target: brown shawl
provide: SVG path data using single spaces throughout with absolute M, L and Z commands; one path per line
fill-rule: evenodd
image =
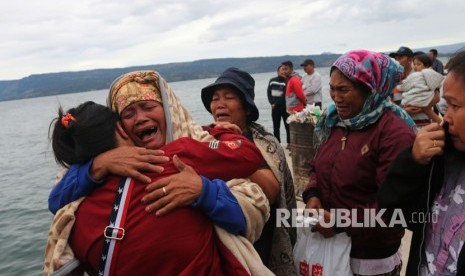
M 290 212 L 297 208 L 292 175 L 287 162 L 284 150 L 280 144 L 274 136 L 268 132 L 260 125 L 253 122 L 250 126 L 252 133 L 254 142 L 261 152 L 265 160 L 277 179 L 280 185 L 280 193 L 277 202 L 277 209 L 286 209 Z M 292 227 L 275 227 L 273 234 L 273 241 L 270 256 L 270 261 L 269 268 L 277 275 L 296 275 L 293 257 L 293 247 L 296 241 L 296 229 Z M 288 221 L 289 225 L 293 226 L 290 217 Z

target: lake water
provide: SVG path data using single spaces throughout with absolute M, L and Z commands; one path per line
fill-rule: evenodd
M 0 131 L 0 223 L 0 275 L 37 275 L 41 273 L 44 250 L 52 215 L 48 210 L 48 195 L 54 183 L 54 179 L 58 168 L 54 161 L 51 145 L 48 139 L 48 131 L 51 120 L 55 117 L 57 109 L 60 104 L 66 109 L 73 107 L 87 100 L 91 100 L 105 105 L 107 90 L 88 92 L 10 101 L 0 103 L 0 117 L 3 122 Z M 204 108 L 200 96 L 201 88 L 213 82 L 214 78 L 197 80 L 170 83 L 170 85 L 194 118 L 200 124 L 207 124 L 211 122 L 211 116 Z M 268 130 L 272 131 L 271 111 L 267 100 L 266 91 L 268 80 L 276 74 L 272 72 L 252 75 L 256 81 L 256 103 L 260 112 L 259 123 L 263 124 Z M 329 100 L 328 94 L 329 68 L 316 68 L 322 74 L 325 103 Z M 282 126 L 282 136 L 284 141 L 285 130 Z

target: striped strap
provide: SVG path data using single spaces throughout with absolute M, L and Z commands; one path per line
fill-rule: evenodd
M 104 241 L 100 261 L 98 274 L 101 276 L 109 276 L 112 269 L 112 261 L 116 259 L 117 250 L 121 244 L 117 242 L 120 241 L 125 237 L 125 228 L 124 230 L 126 216 L 132 191 L 133 185 L 132 179 L 128 177 L 129 178 L 121 178 L 118 189 L 115 196 L 115 202 L 110 216 L 109 225 L 104 229 L 103 233 L 105 238 Z

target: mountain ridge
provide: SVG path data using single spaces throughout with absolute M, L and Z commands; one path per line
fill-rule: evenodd
M 299 68 L 302 61 L 309 58 L 314 59 L 316 67 L 321 67 L 330 66 L 340 54 L 327 52 L 317 55 L 289 55 L 260 57 L 204 59 L 186 62 L 177 62 L 162 64 L 133 66 L 121 68 L 115 68 L 93 69 L 89 70 L 34 74 L 17 80 L 10 80 L 0 81 L 0 101 L 4 101 L 54 95 L 89 91 L 107 89 L 115 78 L 125 73 L 137 70 L 156 70 L 169 82 L 217 77 L 225 69 L 229 67 L 237 67 L 251 73 L 262 73 L 275 71 L 278 65 L 285 60 L 289 60 L 293 62 L 295 68 Z M 411 49 L 414 51 L 421 51 L 428 52 L 429 49 L 436 48 L 439 52 L 441 56 L 448 56 L 457 51 L 465 48 L 465 42 L 434 47 Z
M 115 78 L 125 73 L 137 70 L 156 70 L 169 82 L 207 78 L 216 77 L 228 67 L 237 67 L 251 73 L 259 73 L 275 71 L 278 65 L 285 60 L 291 60 L 297 69 L 302 61 L 308 58 L 313 58 L 317 66 L 329 66 L 341 54 L 330 54 L 326 55 L 306 55 L 267 57 L 233 58 L 205 59 L 188 62 L 181 62 L 153 65 L 145 65 L 120 68 L 95 69 L 82 71 L 35 74 L 18 80 L 0 81 L 0 101 L 14 100 L 19 99 L 54 95 L 89 91 L 96 90 L 107 89 Z

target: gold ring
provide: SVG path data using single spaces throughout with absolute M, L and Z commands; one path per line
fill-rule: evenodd
M 437 147 L 437 140 L 434 139 L 433 142 L 433 147 Z
M 163 190 L 165 197 L 167 195 L 166 188 L 164 186 L 162 189 Z

